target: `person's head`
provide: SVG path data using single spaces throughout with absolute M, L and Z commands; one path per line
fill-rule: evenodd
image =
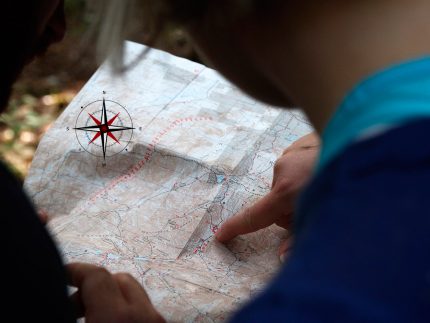
M 303 104 L 294 97 L 294 90 L 288 91 L 299 84 L 302 88 L 307 85 L 305 80 L 297 73 L 298 65 L 311 57 L 318 64 L 319 58 L 312 45 L 321 43 L 318 39 L 314 41 L 309 35 L 318 28 L 321 21 L 328 21 L 335 11 L 341 12 L 349 1 L 332 0 L 328 1 L 310 0 L 303 1 L 297 0 L 288 1 L 282 0 L 124 0 L 120 2 L 115 0 L 106 1 L 102 0 L 101 4 L 106 11 L 102 16 L 106 26 L 102 43 L 110 47 L 101 49 L 103 53 L 120 46 L 118 34 L 120 24 L 126 25 L 127 18 L 119 16 L 131 13 L 144 24 L 148 25 L 155 39 L 162 29 L 174 25 L 183 28 L 190 37 L 192 43 L 204 62 L 217 70 L 250 95 L 264 102 L 274 105 L 285 106 Z M 308 64 L 310 69 L 317 64 Z M 309 72 L 304 69 L 303 73 Z
M 317 130 L 321 131 L 344 96 L 358 81 L 384 67 L 401 61 L 430 53 L 428 38 L 430 34 L 430 2 L 421 0 L 380 0 L 376 1 L 314 0 L 127 0 L 120 1 L 111 0 L 103 3 L 109 9 L 109 2 L 125 8 L 134 2 L 143 10 L 132 10 L 141 15 L 141 23 L 150 23 L 155 31 L 152 35 L 157 35 L 157 31 L 172 23 L 181 26 L 188 34 L 203 60 L 251 95 L 267 103 L 286 107 L 293 105 L 302 107 Z M 121 10 L 110 10 L 113 14 Z
M 107 2 L 102 1 L 101 5 L 107 10 L 102 15 L 105 22 L 104 34 L 102 29 L 103 44 L 110 48 L 102 47 L 101 52 L 105 53 L 119 45 L 115 40 L 121 41 L 123 38 L 116 33 L 122 32 L 117 26 L 113 26 L 110 22 L 114 21 L 118 24 L 128 19 L 119 16 L 132 12 L 135 17 L 140 19 L 150 32 L 154 41 L 165 27 L 175 26 L 183 29 L 189 36 L 191 41 L 204 63 L 216 69 L 248 93 L 261 100 L 276 105 L 289 105 L 288 99 L 267 76 L 254 60 L 256 56 L 261 56 L 260 51 L 265 51 L 264 46 L 269 46 L 270 39 L 264 36 L 258 28 L 267 28 L 276 30 L 276 26 L 267 27 L 278 19 L 278 15 L 283 9 L 285 1 L 279 0 L 139 0 L 119 1 L 112 0 Z
M 2 12 L 0 23 L 0 42 L 2 45 L 2 58 L 0 80 L 0 111 L 5 108 L 9 97 L 12 85 L 16 80 L 25 65 L 31 61 L 34 57 L 45 52 L 49 45 L 63 38 L 65 30 L 65 21 L 63 9 L 64 0 L 6 0 L 1 2 Z

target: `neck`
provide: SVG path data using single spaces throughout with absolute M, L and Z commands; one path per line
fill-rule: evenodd
M 335 110 L 349 90 L 362 79 L 378 70 L 401 61 L 430 54 L 430 2 L 423 0 L 391 1 L 346 1 L 328 1 L 324 4 L 320 1 L 305 1 L 307 4 L 298 4 L 293 8 L 287 5 L 282 14 L 282 19 L 276 19 L 278 34 L 273 36 L 273 41 L 265 50 L 265 61 L 268 76 L 286 96 L 303 109 L 318 132 L 322 131 Z M 273 30 L 273 25 L 269 27 Z

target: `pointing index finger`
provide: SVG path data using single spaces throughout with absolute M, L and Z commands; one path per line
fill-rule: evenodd
M 272 191 L 258 201 L 252 206 L 243 210 L 234 216 L 225 221 L 216 234 L 216 239 L 223 243 L 232 239 L 239 235 L 251 233 L 269 226 L 274 223 L 285 214 L 289 214 L 291 211 L 288 201 L 283 200 L 289 198 L 284 195 L 278 194 Z

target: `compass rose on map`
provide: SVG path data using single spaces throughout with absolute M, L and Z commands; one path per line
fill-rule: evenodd
M 118 154 L 126 149 L 132 138 L 134 128 L 131 117 L 125 108 L 120 104 L 112 100 L 108 100 L 103 97 L 103 99 L 92 102 L 82 107 L 76 121 L 74 129 L 76 134 L 77 139 L 82 148 L 89 153 L 98 157 L 102 157 L 104 166 L 106 163 L 106 158 Z

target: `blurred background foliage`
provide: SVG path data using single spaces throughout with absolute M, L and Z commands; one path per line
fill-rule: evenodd
M 27 174 L 34 154 L 43 135 L 94 72 L 96 67 L 94 42 L 88 37 L 95 15 L 95 9 L 91 0 L 65 0 L 65 6 L 67 21 L 67 31 L 64 40 L 60 43 L 53 45 L 44 56 L 38 58 L 26 67 L 18 82 L 14 86 L 14 91 L 7 109 L 0 117 L 0 158 L 22 181 Z M 197 59 L 195 53 L 181 30 L 172 27 L 163 33 L 155 46 L 168 51 L 176 55 L 193 59 Z M 137 29 L 128 39 L 144 43 L 144 34 Z

